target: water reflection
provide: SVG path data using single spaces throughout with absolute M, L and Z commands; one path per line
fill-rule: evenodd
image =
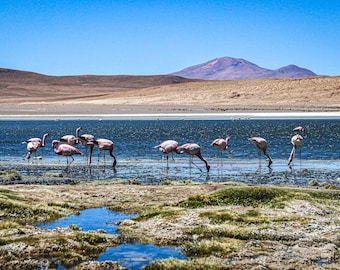
M 107 248 L 105 252 L 98 257 L 98 261 L 110 260 L 119 262 L 121 266 L 125 267 L 128 269 L 139 269 L 155 260 L 169 258 L 186 259 L 186 256 L 181 253 L 181 248 L 159 247 L 151 244 L 145 245 L 137 243 L 131 244 L 123 244 L 116 247 Z M 110 234 L 118 234 L 116 230 L 118 229 L 117 223 L 122 220 L 131 218 L 137 215 L 121 213 L 111 211 L 106 208 L 92 208 L 81 211 L 79 215 L 72 215 L 50 223 L 35 225 L 40 228 L 53 229 L 58 227 L 63 228 L 67 227 L 72 224 L 77 225 L 81 230 L 85 232 L 99 230 L 103 230 Z M 62 270 L 63 266 L 59 266 L 58 269 Z
M 42 228 L 51 229 L 59 227 L 60 228 L 65 228 L 72 224 L 77 225 L 81 230 L 85 232 L 97 230 L 104 230 L 110 234 L 117 234 L 116 229 L 117 231 L 118 226 L 116 224 L 120 221 L 131 218 L 137 216 L 130 214 L 115 212 L 111 211 L 106 208 L 91 208 L 81 211 L 80 211 L 79 215 L 73 215 L 66 217 L 60 219 L 49 223 L 37 225 L 37 227 Z
M 170 258 L 182 259 L 186 259 L 186 256 L 181 253 L 181 249 L 177 248 L 161 247 L 157 247 L 153 245 L 133 244 L 124 244 L 117 247 L 112 247 L 107 249 L 104 254 L 99 256 L 98 261 L 103 261 L 107 260 L 118 261 L 120 265 L 129 269 L 140 269 L 155 260 L 165 259 Z

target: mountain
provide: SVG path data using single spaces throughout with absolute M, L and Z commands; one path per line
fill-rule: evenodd
M 238 80 L 256 78 L 297 78 L 313 76 L 318 76 L 308 69 L 301 68 L 295 65 L 290 65 L 274 70 L 272 70 L 260 67 L 255 64 L 241 58 L 223 57 L 214 59 L 205 63 L 189 67 L 177 72 L 172 73 L 171 75 L 177 75 L 185 78 L 209 80 Z

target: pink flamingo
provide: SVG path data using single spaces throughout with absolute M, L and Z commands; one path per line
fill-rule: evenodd
M 207 171 L 209 172 L 210 168 L 210 166 L 206 160 L 205 160 L 201 154 L 200 147 L 198 144 L 194 143 L 187 143 L 180 146 L 179 145 L 176 149 L 176 152 L 181 154 L 182 153 L 186 153 L 190 155 L 191 156 L 191 160 L 193 157 L 194 156 L 196 156 L 204 162 L 206 166 Z M 191 161 L 192 164 L 192 160 Z
M 253 145 L 261 151 L 263 151 L 264 155 L 267 156 L 268 160 L 267 158 L 268 163 L 268 167 L 270 167 L 273 162 L 271 158 L 267 152 L 267 142 L 264 138 L 260 137 L 251 137 L 253 138 L 249 138 L 249 139 Z M 260 154 L 259 156 L 259 161 L 260 159 Z
M 31 156 L 32 153 L 34 153 L 36 159 L 36 153 L 38 149 L 38 148 L 46 146 L 45 145 L 46 139 L 49 134 L 45 133 L 47 134 L 44 134 L 42 139 L 38 138 L 31 138 L 26 141 L 22 142 L 23 144 L 27 144 L 27 148 L 28 152 L 26 156 L 27 159 L 29 160 Z
M 214 140 L 211 144 L 214 148 L 218 150 L 222 153 L 221 151 L 226 150 L 227 150 L 229 141 L 230 139 L 230 137 L 226 137 L 226 139 L 219 138 Z
M 301 147 L 303 142 L 303 137 L 299 134 L 294 135 L 291 139 L 291 143 L 293 144 L 293 146 L 290 156 L 288 160 L 288 165 L 290 165 L 293 160 L 293 157 L 295 153 L 296 149 L 296 148 Z
M 113 157 L 114 161 L 112 166 L 115 167 L 117 163 L 116 157 L 113 154 L 114 145 L 112 141 L 108 139 L 107 139 L 99 138 L 101 139 L 97 139 L 94 141 L 94 145 L 96 145 L 100 151 L 105 151 L 109 151 L 110 156 Z M 105 162 L 105 152 L 104 153 L 104 164 Z M 92 148 L 91 150 L 90 157 L 92 154 Z M 98 154 L 98 162 L 99 160 L 99 152 Z M 90 162 L 91 164 L 91 159 Z
M 158 145 L 154 146 L 154 148 L 159 148 L 159 149 L 162 153 L 167 155 L 167 165 L 168 167 L 168 162 L 169 154 L 172 153 L 172 157 L 173 161 L 174 159 L 173 153 L 177 151 L 176 150 L 178 146 L 178 142 L 174 140 L 166 140 L 164 141 Z M 162 154 L 162 158 L 163 160 L 163 156 Z
M 74 135 L 65 135 L 60 138 L 60 142 L 63 143 L 65 143 L 71 145 L 78 144 L 78 139 L 79 135 L 78 137 L 79 132 L 81 129 L 81 127 L 79 127 L 76 129 L 76 133 L 75 137 Z
M 92 160 L 92 153 L 94 145 L 95 139 L 95 137 L 91 134 L 83 134 L 77 137 L 79 143 L 80 142 L 86 148 L 85 155 L 88 156 L 88 148 L 90 148 L 90 154 L 88 158 L 88 164 L 90 164 Z M 80 127 L 78 131 L 79 132 L 82 128 Z
M 52 143 L 53 149 L 54 147 L 54 151 L 57 155 L 61 155 L 66 157 L 67 161 L 67 166 L 71 164 L 74 160 L 73 155 L 76 154 L 83 154 L 77 148 L 71 145 L 67 144 L 59 144 L 61 143 L 57 140 L 53 140 Z M 68 156 L 72 158 L 72 160 L 69 164 L 68 160 Z
M 299 132 L 304 132 L 305 130 L 306 129 L 301 126 L 297 126 L 297 127 L 292 130 L 298 133 Z

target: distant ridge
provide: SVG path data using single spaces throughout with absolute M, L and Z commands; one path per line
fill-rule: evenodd
M 260 67 L 257 65 L 241 58 L 223 57 L 214 59 L 205 63 L 192 66 L 170 74 L 192 79 L 215 80 L 237 80 L 257 78 L 300 78 L 304 77 L 317 76 L 315 73 L 307 69 L 292 65 L 285 66 L 275 70 L 272 70 Z

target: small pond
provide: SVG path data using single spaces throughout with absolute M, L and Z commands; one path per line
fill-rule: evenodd
M 150 244 L 146 245 L 137 243 L 131 244 L 124 244 L 114 247 L 107 248 L 105 252 L 98 257 L 98 261 L 103 261 L 110 260 L 119 262 L 121 266 L 130 269 L 139 269 L 155 260 L 170 258 L 182 259 L 186 259 L 185 255 L 181 254 L 181 248 L 160 247 Z M 81 230 L 85 232 L 99 230 L 104 230 L 110 234 L 118 234 L 117 229 L 118 229 L 117 222 L 134 217 L 137 215 L 114 212 L 104 207 L 102 208 L 92 208 L 81 211 L 79 215 L 72 215 L 50 223 L 35 225 L 39 228 L 52 229 L 59 227 L 60 228 L 65 228 L 72 224 L 77 225 Z M 57 270 L 61 270 L 63 269 L 60 265 Z

